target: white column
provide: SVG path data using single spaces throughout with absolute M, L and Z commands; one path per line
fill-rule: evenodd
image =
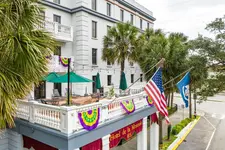
M 110 142 L 109 141 L 110 135 L 105 135 L 107 136 L 102 137 L 102 150 L 109 150 L 110 148 L 109 149 L 109 144 Z
M 146 117 L 144 118 L 143 119 L 143 126 L 142 131 L 138 133 L 137 138 L 137 150 L 147 150 L 147 117 Z
M 159 125 L 157 123 L 153 123 L 150 127 L 150 150 L 158 150 L 159 148 L 158 143 L 159 145 Z

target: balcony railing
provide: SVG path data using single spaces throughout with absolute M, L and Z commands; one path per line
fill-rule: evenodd
M 68 68 L 62 65 L 62 64 L 59 59 L 59 56 L 58 55 L 54 55 L 48 58 L 49 60 L 49 72 L 67 72 Z M 74 57 L 72 56 L 62 56 L 60 57 L 71 58 L 71 67 L 73 67 Z
M 53 34 L 56 39 L 60 41 L 67 42 L 72 42 L 73 40 L 73 27 L 60 24 L 56 22 L 45 21 L 45 29 Z
M 34 123 L 55 129 L 68 134 L 84 130 L 78 119 L 78 113 L 82 111 L 87 111 L 93 109 L 99 108 L 100 110 L 100 118 L 99 123 L 100 125 L 119 118 L 125 116 L 125 112 L 120 105 L 121 102 L 131 99 L 133 99 L 135 104 L 136 110 L 142 109 L 146 107 L 148 105 L 146 100 L 146 96 L 143 92 L 138 94 L 122 97 L 115 100 L 112 99 L 108 100 L 106 99 L 99 102 L 81 106 L 55 106 L 43 104 L 39 103 L 35 101 L 28 102 L 26 101 L 18 100 L 17 118 L 23 119 L 28 121 L 32 123 Z

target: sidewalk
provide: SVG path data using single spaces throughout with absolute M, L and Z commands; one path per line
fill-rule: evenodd
M 186 111 L 183 112 L 183 109 L 179 108 L 178 108 L 177 112 L 176 112 L 172 115 L 169 117 L 171 122 L 172 126 L 180 122 L 184 118 L 188 117 L 188 112 Z M 113 148 L 113 150 L 137 150 L 137 141 L 136 137 L 132 139 L 126 143 L 120 146 Z M 167 135 L 167 125 L 165 120 L 163 120 L 163 137 Z M 150 134 L 149 136 L 150 131 L 148 129 L 147 137 L 148 149 L 150 149 Z

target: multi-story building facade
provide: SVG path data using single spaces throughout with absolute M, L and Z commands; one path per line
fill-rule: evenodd
M 137 150 L 147 150 L 147 143 L 150 143 L 151 150 L 158 150 L 158 124 L 151 125 L 150 136 L 150 141 L 147 140 L 148 125 L 147 120 L 148 116 L 157 111 L 144 92 L 137 87 L 137 91 L 131 92 L 130 95 L 111 99 L 105 98 L 97 102 L 80 106 L 76 105 L 72 106 L 62 106 L 38 103 L 38 101 L 18 100 L 17 115 L 15 119 L 16 128 L 9 129 L 2 133 L 0 131 L 0 150 L 22 150 L 26 149 L 45 150 L 91 150 L 108 150 L 117 146 L 122 139 L 129 140 L 135 132 L 137 135 Z M 151 12 L 133 0 L 44 0 L 39 3 L 45 7 L 45 11 L 43 12 L 46 22 L 44 26 L 59 41 L 60 46 L 51 58 L 49 66 L 51 72 L 66 72 L 67 68 L 62 65 L 59 60 L 59 56 L 63 57 L 72 58 L 72 69 L 78 74 L 94 80 L 98 71 L 100 73 L 102 85 L 105 86 L 104 90 L 113 83 L 116 88 L 119 85 L 120 71 L 119 65 L 111 65 L 101 60 L 102 50 L 102 40 L 108 29 L 120 21 L 125 22 L 129 21 L 141 31 L 153 27 L 154 18 Z M 52 89 L 58 89 L 61 95 L 64 96 L 64 92 L 67 85 L 48 83 L 43 82 L 39 87 L 35 87 L 32 93 L 35 98 L 51 98 L 52 94 Z M 137 64 L 131 65 L 127 61 L 125 71 L 128 84 L 130 84 L 142 75 L 141 71 Z M 88 84 L 75 84 L 72 89 L 75 94 L 83 95 L 87 89 L 89 94 L 95 91 L 93 82 Z M 125 106 L 129 103 L 129 107 Z
M 155 20 L 151 11 L 150 11 L 133 0 L 59 0 L 45 0 L 40 2 L 45 8 L 43 15 L 46 21 L 45 27 L 48 31 L 52 32 L 55 37 L 60 43 L 59 49 L 55 52 L 56 56 L 52 57 L 50 68 L 50 71 L 61 72 L 66 72 L 67 68 L 60 64 L 58 55 L 72 58 L 72 62 L 73 70 L 78 74 L 86 77 L 92 80 L 96 80 L 96 73 L 100 73 L 102 86 L 106 92 L 108 86 L 114 85 L 114 89 L 119 87 L 120 71 L 120 65 L 116 64 L 113 65 L 101 60 L 103 44 L 103 37 L 107 34 L 107 30 L 113 26 L 118 22 L 129 22 L 139 29 L 141 32 L 148 28 L 152 28 Z M 60 94 L 64 96 L 66 92 L 66 84 L 60 84 L 44 83 L 39 87 L 35 88 L 33 93 L 35 98 L 50 98 L 52 94 L 53 88 L 57 88 Z M 125 72 L 128 84 L 129 85 L 142 75 L 141 70 L 137 64 L 126 62 L 125 67 Z M 82 95 L 96 92 L 96 91 L 94 83 L 78 84 L 74 84 L 72 89 L 74 94 Z

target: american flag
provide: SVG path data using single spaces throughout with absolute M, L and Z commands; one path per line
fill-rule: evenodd
M 164 92 L 162 81 L 162 68 L 159 68 L 155 73 L 147 84 L 144 89 L 149 96 L 150 96 L 154 103 L 154 104 L 159 112 L 161 113 L 161 115 L 165 116 L 167 123 L 170 123 L 168 116 L 168 112 L 167 108 L 166 99 Z

